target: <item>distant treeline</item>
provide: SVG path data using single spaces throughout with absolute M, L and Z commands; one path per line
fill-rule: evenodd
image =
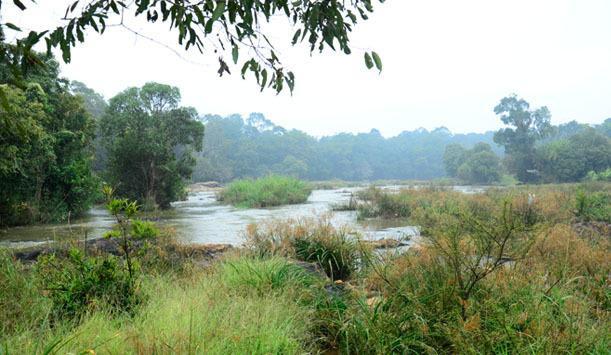
M 467 147 L 471 147 L 480 142 L 490 143 L 497 154 L 501 154 L 502 148 L 493 143 L 494 132 L 461 134 L 453 134 L 447 129 L 442 127 L 431 131 L 421 128 L 413 131 L 406 131 L 394 137 L 384 138 L 377 129 L 373 129 L 368 133 L 351 134 L 343 133 L 318 139 L 298 130 L 288 130 L 276 125 L 259 113 L 252 113 L 245 119 L 238 114 L 225 117 L 214 115 L 208 115 L 201 117 L 206 127 L 203 150 L 198 156 L 193 178 L 197 181 L 213 180 L 226 181 L 238 178 L 263 176 L 270 173 L 289 175 L 311 180 L 341 179 L 354 181 L 386 179 L 429 179 L 445 176 L 443 157 L 445 148 L 448 144 L 455 143 Z
M 422 128 L 412 131 L 405 131 L 394 137 L 384 138 L 378 130 L 356 134 L 342 133 L 318 139 L 298 130 L 288 130 L 276 125 L 259 113 L 252 113 L 246 118 L 236 114 L 225 117 L 217 115 L 206 115 L 200 118 L 206 127 L 203 150 L 198 154 L 193 176 L 194 181 L 228 181 L 239 178 L 264 176 L 271 173 L 289 175 L 311 180 L 321 180 L 338 179 L 355 181 L 387 179 L 429 179 L 445 177 L 452 174 L 447 171 L 444 159 L 447 147 L 461 147 L 468 150 L 481 143 L 501 159 L 504 151 L 503 147 L 495 143 L 493 139 L 496 132 L 453 134 L 445 126 L 430 131 Z M 579 133 L 594 131 L 608 140 L 611 134 L 611 119 L 607 119 L 603 124 L 592 127 L 574 121 L 552 128 L 546 138 L 538 142 L 538 146 L 547 148 L 540 151 L 541 155 L 551 151 L 562 142 Z M 506 172 L 500 163 L 499 170 L 478 181 L 472 170 L 479 170 L 470 163 L 471 170 L 462 177 L 473 182 L 493 182 Z M 561 181 L 578 179 L 573 176 L 568 179 L 564 177 L 556 180 Z M 603 152 L 608 148 L 601 146 Z M 603 165 L 609 163 L 601 161 Z

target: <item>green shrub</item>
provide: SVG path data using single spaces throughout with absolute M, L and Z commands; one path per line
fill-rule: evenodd
M 297 221 L 293 220 L 277 221 L 262 228 L 256 225 L 250 225 L 246 232 L 247 245 L 256 255 L 263 256 L 277 255 L 290 257 L 306 262 L 317 263 L 332 280 L 349 279 L 359 268 L 370 251 L 359 242 L 359 238 L 346 229 L 333 227 L 328 219 L 323 217 L 318 220 L 305 219 Z
M 307 183 L 291 177 L 275 176 L 268 176 L 255 180 L 247 179 L 234 181 L 219 193 L 217 197 L 219 201 L 243 208 L 260 208 L 291 204 L 295 204 L 304 203 L 307 199 L 311 192 L 311 188 Z
M 586 192 L 583 190 L 579 190 L 576 195 L 575 201 L 576 207 L 574 214 L 577 218 L 585 222 L 596 221 L 611 223 L 611 195 L 608 193 L 603 191 L 595 192 Z
M 611 182 L 611 168 L 606 168 L 608 169 L 599 172 L 591 171 L 590 170 L 584 180 L 587 181 L 596 181 Z
M 52 302 L 52 313 L 57 318 L 77 318 L 92 309 L 103 308 L 112 313 L 132 312 L 135 306 L 142 302 L 142 297 L 138 290 L 137 284 L 118 258 L 113 256 L 99 257 L 87 257 L 81 250 L 74 248 L 68 252 L 67 258 L 63 259 L 55 255 L 44 256 L 40 258 L 36 267 L 38 275 L 41 281 L 41 285 L 47 296 Z
M 332 280 L 341 280 L 348 279 L 358 269 L 360 260 L 361 254 L 357 241 L 344 234 L 338 233 L 323 237 L 311 236 L 296 238 L 292 241 L 295 252 L 295 257 L 299 260 L 317 263 Z

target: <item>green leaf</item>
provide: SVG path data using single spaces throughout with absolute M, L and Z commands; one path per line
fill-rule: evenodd
M 295 33 L 293 37 L 292 43 L 294 46 L 297 42 L 302 31 L 301 29 L 298 29 Z
M 232 57 L 234 64 L 237 64 L 239 56 L 239 50 L 237 45 L 234 45 L 232 51 Z
M 208 21 L 205 26 L 205 32 L 207 33 L 211 33 L 212 31 L 214 22 L 220 18 L 224 12 L 225 11 L 226 3 L 225 1 L 219 1 L 213 12 L 212 17 Z
M 212 15 L 212 19 L 210 20 L 214 21 L 218 20 L 222 15 L 225 10 L 226 3 L 224 2 L 226 1 L 219 1 Z
M 374 65 L 370 54 L 366 52 L 364 56 L 364 58 L 367 69 L 369 69 L 373 68 L 373 64 Z
M 17 26 L 11 23 L 5 23 L 4 25 L 11 29 L 15 31 L 21 32 L 21 29 Z
M 377 53 L 376 52 L 372 52 L 372 54 L 373 60 L 377 69 L 381 72 L 382 70 L 382 63 L 381 59 Z
M 23 11 L 24 10 L 26 9 L 25 5 L 19 0 L 13 0 L 13 2 L 18 8 L 19 6 L 19 9 Z

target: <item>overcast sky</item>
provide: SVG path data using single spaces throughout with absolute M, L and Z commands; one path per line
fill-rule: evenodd
M 445 126 L 454 132 L 479 132 L 498 129 L 501 123 L 491 110 L 503 96 L 515 93 L 529 101 L 532 106 L 549 106 L 554 124 L 575 120 L 588 123 L 599 123 L 611 116 L 611 0 L 387 0 L 385 4 L 378 5 L 370 20 L 360 24 L 352 37 L 353 55 L 309 53 L 307 46 L 289 47 L 292 32 L 281 18 L 268 28 L 285 64 L 297 75 L 296 88 L 292 97 L 286 92 L 277 96 L 271 91 L 260 93 L 252 80 L 243 80 L 238 76 L 218 78 L 216 55 L 203 56 L 196 51 L 186 52 L 175 45 L 175 37 L 164 24 L 150 25 L 134 19 L 125 20 L 129 26 L 178 50 L 181 56 L 158 44 L 136 36 L 121 28 L 109 28 L 103 36 L 91 33 L 86 42 L 73 51 L 71 64 L 62 64 L 62 74 L 70 79 L 82 81 L 108 98 L 129 86 L 139 86 L 151 80 L 178 86 L 182 92 L 183 104 L 194 107 L 202 114 L 210 113 L 221 114 L 260 112 L 276 123 L 288 128 L 296 128 L 318 136 L 342 132 L 365 132 L 377 127 L 385 137 L 421 127 L 429 129 Z M 18 13 L 7 0 L 2 19 L 32 29 L 40 29 L 58 24 L 69 1 L 39 0 L 24 13 Z M 385 66 L 382 74 L 365 69 L 362 58 L 364 50 L 376 50 L 382 57 Z

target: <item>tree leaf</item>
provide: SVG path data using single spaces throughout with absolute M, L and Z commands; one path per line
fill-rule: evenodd
M 232 57 L 234 64 L 237 64 L 239 56 L 239 50 L 237 45 L 234 45 L 232 51 Z
M 15 31 L 21 32 L 22 30 L 17 26 L 11 23 L 5 23 L 4 25 L 11 29 Z
M 371 69 L 373 66 L 374 65 L 370 54 L 367 52 L 365 52 L 364 56 L 365 64 L 367 68 L 367 69 Z
M 25 5 L 19 0 L 13 0 L 13 2 L 18 8 L 19 6 L 19 9 L 23 11 L 24 10 L 26 9 Z
M 381 72 L 383 67 L 381 59 L 377 53 L 376 52 L 372 52 L 372 54 L 373 60 L 377 69 Z

